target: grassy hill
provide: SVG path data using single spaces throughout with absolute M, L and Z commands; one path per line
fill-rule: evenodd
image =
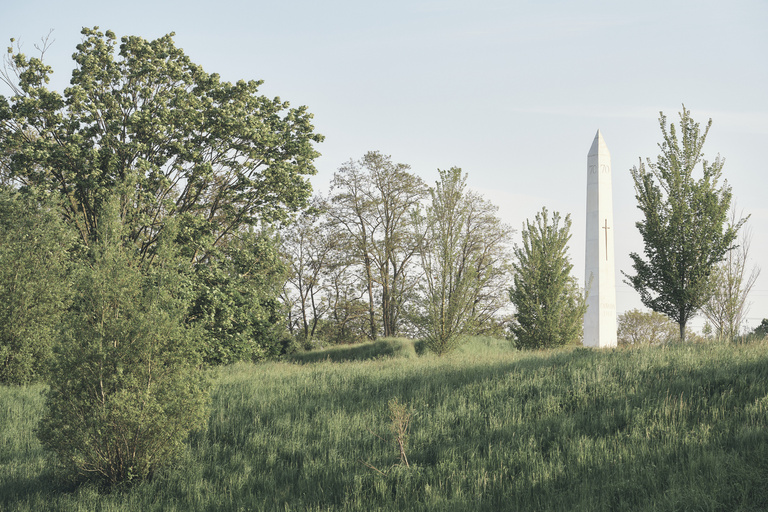
M 418 356 L 402 339 L 372 347 L 351 347 L 327 357 L 298 356 L 291 362 L 233 366 L 219 371 L 213 391 L 209 429 L 192 437 L 185 459 L 174 469 L 128 489 L 102 494 L 92 486 L 70 489 L 54 480 L 32 431 L 41 411 L 40 387 L 0 389 L 0 511 L 31 510 L 211 510 L 757 510 L 768 510 L 768 343 L 743 345 L 701 344 L 622 350 L 566 349 L 548 352 L 515 352 L 506 343 L 480 339 L 449 357 Z M 394 397 L 413 412 L 406 453 L 411 467 L 400 465 L 387 403 Z

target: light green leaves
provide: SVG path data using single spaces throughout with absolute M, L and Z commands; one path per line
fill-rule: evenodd
M 550 221 L 548 210 L 544 208 L 536 215 L 535 222 L 526 221 L 522 234 L 522 245 L 514 248 L 513 276 L 514 284 L 510 292 L 510 298 L 516 310 L 515 316 L 510 329 L 519 348 L 547 348 L 578 342 L 582 334 L 584 314 L 586 310 L 585 298 L 579 289 L 576 279 L 571 276 L 572 265 L 567 255 L 571 224 L 569 214 L 563 220 L 558 212 L 554 212 Z
M 638 291 L 644 304 L 653 310 L 667 315 L 679 324 L 681 338 L 685 337 L 685 324 L 707 302 L 711 290 L 710 279 L 716 266 L 730 249 L 744 220 L 726 226 L 726 219 L 732 196 L 731 188 L 725 182 L 719 186 L 724 161 L 718 157 L 711 163 L 703 158 L 703 146 L 711 124 L 711 119 L 703 133 L 690 116 L 690 112 L 684 108 L 680 115 L 679 134 L 674 124 L 667 127 L 666 117 L 662 114 L 659 119 L 664 141 L 658 145 L 662 152 L 654 164 L 650 159 L 631 170 L 639 207 L 645 219 L 636 224 L 645 244 L 645 259 L 636 253 L 630 254 L 635 272 L 633 276 L 624 273 L 628 283 Z M 699 178 L 693 176 L 700 167 Z

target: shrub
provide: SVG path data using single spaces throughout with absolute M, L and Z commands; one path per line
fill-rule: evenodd
M 635 346 L 643 344 L 658 344 L 665 343 L 679 339 L 679 330 L 677 325 L 665 315 L 654 311 L 648 312 L 643 312 L 637 309 L 633 309 L 618 316 L 618 344 L 625 346 Z
M 752 331 L 751 336 L 754 339 L 765 339 L 768 335 L 768 319 L 764 318 L 761 322 L 761 324 Z
M 175 288 L 174 274 L 158 268 L 150 272 L 142 272 L 131 257 L 119 246 L 119 237 L 104 236 L 94 251 L 89 264 L 83 263 L 75 272 L 73 306 L 64 318 L 65 328 L 58 356 L 52 371 L 45 412 L 36 433 L 44 447 L 52 452 L 67 474 L 76 478 L 93 478 L 109 485 L 147 477 L 156 469 L 172 462 L 179 453 L 189 432 L 204 424 L 206 395 L 203 376 L 198 368 L 199 360 L 183 322 L 185 305 L 169 292 Z
M 301 363 L 310 363 L 328 360 L 336 362 L 353 361 L 359 361 L 386 358 L 413 358 L 417 357 L 415 345 L 413 341 L 403 338 L 383 338 L 375 342 L 368 342 L 359 344 L 333 347 L 328 349 L 297 353 L 290 355 L 290 361 Z

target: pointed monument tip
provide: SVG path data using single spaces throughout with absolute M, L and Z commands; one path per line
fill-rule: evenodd
M 589 151 L 588 155 L 595 155 L 601 152 L 609 153 L 608 152 L 607 146 L 599 128 L 597 131 L 591 147 Z

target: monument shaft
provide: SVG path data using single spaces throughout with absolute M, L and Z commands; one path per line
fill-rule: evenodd
M 614 251 L 614 235 L 610 154 L 599 129 L 588 154 L 586 229 L 585 285 L 588 291 L 587 304 L 588 308 L 584 318 L 584 346 L 597 347 L 615 347 L 617 342 L 616 303 Z

